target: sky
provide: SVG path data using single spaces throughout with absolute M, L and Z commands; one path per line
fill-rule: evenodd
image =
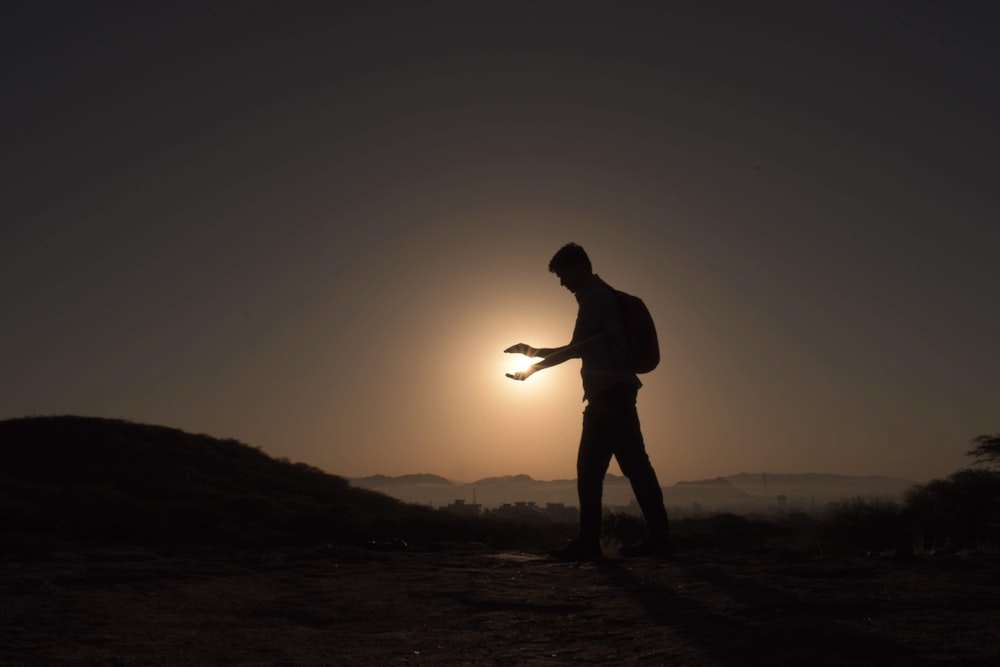
M 431 473 L 462 481 L 520 473 L 540 479 L 573 479 L 583 404 L 578 360 L 516 382 L 504 377 L 516 360 L 501 351 L 516 342 L 549 347 L 569 342 L 577 303 L 546 268 L 553 253 L 569 240 L 584 245 L 602 279 L 645 300 L 657 322 L 663 362 L 643 379 L 638 403 L 648 452 L 662 484 L 747 472 L 811 472 L 893 476 L 920 482 L 946 476 L 966 464 L 972 437 L 1000 431 L 1000 159 L 1000 56 L 995 9 L 973 2 L 404 2 L 203 2 L 15 3 L 4 7 L 2 118 L 5 147 L 0 176 L 0 418 L 70 414 L 126 419 L 241 441 L 346 477 Z

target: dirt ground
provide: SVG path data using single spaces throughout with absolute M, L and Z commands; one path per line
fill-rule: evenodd
M 1000 656 L 1000 558 L 989 554 L 901 559 L 878 556 L 848 559 L 775 553 L 746 554 L 704 550 L 681 554 L 675 562 L 612 559 L 584 565 L 557 563 L 540 556 L 465 546 L 392 552 L 339 548 L 238 552 L 226 551 L 65 553 L 38 560 L 0 560 L 0 665 L 805 665 L 998 665 Z

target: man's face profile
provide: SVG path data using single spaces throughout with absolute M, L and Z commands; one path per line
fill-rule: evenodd
M 575 294 L 586 278 L 588 277 L 589 273 L 581 267 L 574 265 L 566 265 L 557 268 L 555 272 L 560 280 L 560 284 L 571 292 Z

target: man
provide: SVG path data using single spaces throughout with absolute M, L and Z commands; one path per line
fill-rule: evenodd
M 648 535 L 643 541 L 623 550 L 627 555 L 642 555 L 669 558 L 673 556 L 669 522 L 660 486 L 645 449 L 636 408 L 636 397 L 641 384 L 628 364 L 623 320 L 614 290 L 594 273 L 589 257 L 581 246 L 571 242 L 561 248 L 550 261 L 549 270 L 560 279 L 560 284 L 574 294 L 578 303 L 578 312 L 571 342 L 563 347 L 538 349 L 521 342 L 504 351 L 543 359 L 525 370 L 507 376 L 521 382 L 538 371 L 555 366 L 573 358 L 581 358 L 585 408 L 577 465 L 577 474 L 580 515 L 579 536 L 566 545 L 549 553 L 558 560 L 577 561 L 600 559 L 600 542 L 603 481 L 612 456 L 616 458 L 625 476 L 629 479 L 648 528 Z

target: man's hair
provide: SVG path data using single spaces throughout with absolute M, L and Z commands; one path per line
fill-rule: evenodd
M 549 262 L 549 272 L 556 273 L 560 268 L 575 266 L 583 268 L 589 273 L 592 273 L 592 264 L 585 250 L 578 244 L 570 242 L 559 249 Z

